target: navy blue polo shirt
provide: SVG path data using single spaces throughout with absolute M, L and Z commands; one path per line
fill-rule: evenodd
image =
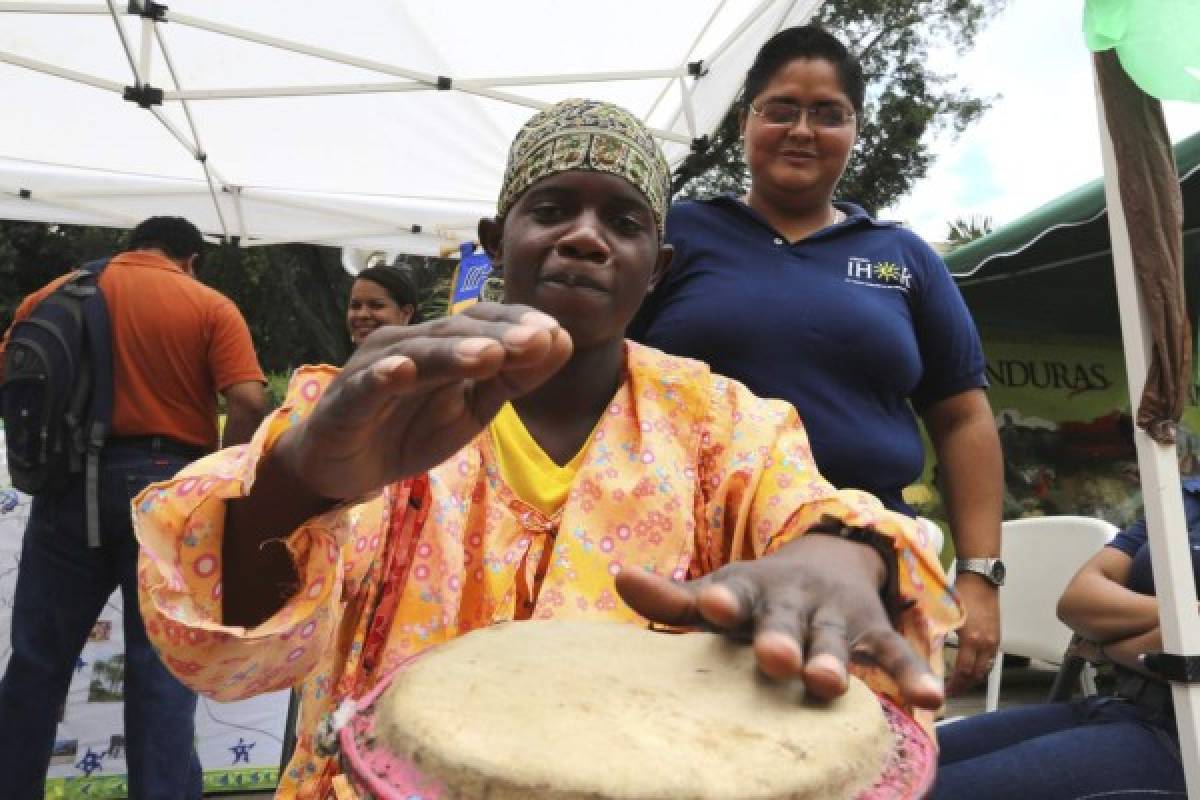
M 1147 595 L 1155 595 L 1155 590 L 1146 523 L 1143 516 L 1115 536 L 1108 546 L 1117 549 L 1134 559 L 1125 585 L 1132 590 Z M 1200 478 L 1184 478 L 1181 483 L 1194 577 L 1200 591 Z
M 670 272 L 643 305 L 629 332 L 632 338 L 664 351 L 705 361 L 717 372 L 739 380 L 760 396 L 782 398 L 797 407 L 809 436 L 817 466 L 836 487 L 866 489 L 879 497 L 889 508 L 911 514 L 901 495 L 902 489 L 920 477 L 924 452 L 914 412 L 962 391 L 986 386 L 985 363 L 977 331 L 944 263 L 920 237 L 894 223 L 877 221 L 853 204 L 837 203 L 848 218 L 799 242 L 789 243 L 740 199 L 727 195 L 708 200 L 675 203 L 666 219 L 666 240 L 676 249 Z

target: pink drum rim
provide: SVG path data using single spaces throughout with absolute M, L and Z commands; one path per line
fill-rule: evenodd
M 376 701 L 391 683 L 394 676 L 422 654 L 418 654 L 402 663 L 356 703 L 357 709 L 352 720 L 338 731 L 339 753 L 347 779 L 380 800 L 440 800 L 447 792 L 436 780 L 424 775 L 408 760 L 388 753 L 385 757 L 388 769 L 381 775 L 368 761 L 359 745 L 359 740 L 372 726 Z M 921 800 L 932 787 L 936 774 L 937 750 L 933 741 L 921 726 L 887 697 L 876 694 L 896 740 L 883 771 L 873 787 L 859 795 L 855 800 Z M 409 781 L 408 788 L 395 785 L 395 780 Z

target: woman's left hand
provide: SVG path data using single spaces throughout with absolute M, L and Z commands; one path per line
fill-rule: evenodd
M 870 546 L 823 534 L 809 534 L 792 541 L 773 554 L 753 561 L 736 562 L 695 581 L 676 582 L 638 569 L 625 569 L 615 578 L 619 594 L 633 610 L 652 621 L 672 626 L 709 628 L 752 644 L 761 671 L 774 678 L 800 677 L 815 697 L 836 698 L 847 690 L 847 666 L 851 657 L 876 663 L 894 679 L 904 699 L 915 706 L 936 710 L 944 700 L 942 684 L 891 624 L 879 595 L 885 569 L 882 558 Z
M 947 682 L 947 693 L 951 696 L 961 695 L 976 685 L 987 679 L 997 657 L 1000 635 L 1000 614 L 997 588 L 988 583 L 985 578 L 973 573 L 961 572 L 956 578 L 955 587 L 966 613 L 966 621 L 957 631 L 958 647 L 954 670 Z

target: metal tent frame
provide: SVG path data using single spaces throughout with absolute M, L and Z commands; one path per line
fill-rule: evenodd
M 133 0 L 124 8 L 108 0 L 104 3 L 0 2 L 0 30 L 19 28 L 23 19 L 36 18 L 43 32 L 65 24 L 54 20 L 90 20 L 94 36 L 112 36 L 111 47 L 122 55 L 129 83 L 108 68 L 78 69 L 68 58 L 48 59 L 17 36 L 10 42 L 0 33 L 0 63 L 98 91 L 110 101 L 144 110 L 193 164 L 190 177 L 178 170 L 130 172 L 106 169 L 103 157 L 79 164 L 71 158 L 26 158 L 8 153 L 0 136 L 0 217 L 127 227 L 146 215 L 142 208 L 173 209 L 195 220 L 205 232 L 246 247 L 295 241 L 431 255 L 442 254 L 474 235 L 475 222 L 492 210 L 492 197 L 470 187 L 459 189 L 449 177 L 440 193 L 411 192 L 399 184 L 392 191 L 360 190 L 355 175 L 347 175 L 336 191 L 307 188 L 302 180 L 289 184 L 257 181 L 247 170 L 229 166 L 230 146 L 212 143 L 209 109 L 222 104 L 340 97 L 437 95 L 468 98 L 475 103 L 457 116 L 469 120 L 473 111 L 492 113 L 498 103 L 511 109 L 501 120 L 488 120 L 505 142 L 515 131 L 518 113 L 545 108 L 558 98 L 582 94 L 617 101 L 640 115 L 661 140 L 673 166 L 704 142 L 732 101 L 738 80 L 761 40 L 783 27 L 808 21 L 820 0 L 702 0 L 673 6 L 679 28 L 666 51 L 671 61 L 663 68 L 661 56 L 634 58 L 649 65 L 630 69 L 474 76 L 453 70 L 452 57 L 422 68 L 316 44 L 230 21 L 230 9 L 199 2 L 206 15 L 187 13 L 147 0 Z M 216 37 L 329 69 L 319 81 L 216 84 L 191 79 L 199 36 Z M 564 16 L 581 46 L 587 43 L 586 15 L 579 10 Z M 517 30 L 546 9 L 544 3 L 529 3 L 530 20 L 521 19 L 521 3 L 513 6 Z M 489 159 L 495 173 L 475 182 L 498 185 L 503 156 Z M 460 15 L 479 11 L 468 2 L 439 4 Z M 447 159 L 446 150 L 432 149 L 430 160 Z M 185 35 L 191 45 L 184 56 L 177 45 Z M 295 11 L 322 20 L 303 5 Z M 640 6 L 620 0 L 631 14 Z M 622 91 L 630 86 L 640 87 L 637 95 Z M 571 29 L 551 28 L 553 36 Z M 715 67 L 721 79 L 708 78 Z

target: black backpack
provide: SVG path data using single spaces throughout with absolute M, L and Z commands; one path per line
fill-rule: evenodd
M 81 471 L 85 476 L 88 545 L 99 546 L 99 457 L 110 429 L 113 401 L 112 344 L 107 304 L 97 282 L 109 259 L 86 263 L 12 328 L 4 357 L 4 371 L 0 391 L 9 469 L 14 488 L 32 495 L 51 494 L 62 490 Z

